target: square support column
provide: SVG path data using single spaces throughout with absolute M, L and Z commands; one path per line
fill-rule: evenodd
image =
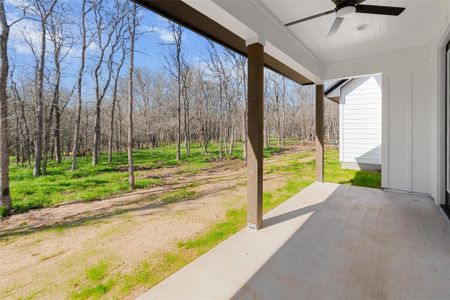
M 316 144 L 316 180 L 320 182 L 324 182 L 324 85 L 316 85 L 315 118 L 315 128 L 316 136 L 315 140 Z
M 248 142 L 247 167 L 248 178 L 247 187 L 247 199 L 248 203 L 247 216 L 247 223 L 249 228 L 259 229 L 262 227 L 263 207 L 262 208 L 263 186 L 263 154 L 264 102 L 264 46 L 259 43 L 254 43 L 248 46 L 248 93 L 247 116 L 247 144 Z

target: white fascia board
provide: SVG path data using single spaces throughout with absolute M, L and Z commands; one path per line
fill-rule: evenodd
M 430 44 L 418 47 L 394 51 L 389 52 L 372 56 L 359 57 L 354 59 L 330 63 L 324 65 L 324 72 L 323 74 L 324 80 L 330 80 L 342 78 L 357 77 L 377 74 L 387 72 L 401 71 L 425 68 L 429 68 L 431 63 L 430 56 L 432 48 Z
M 230 14 L 221 8 L 211 0 L 181 0 L 190 6 L 213 20 L 244 39 L 258 35 L 257 33 L 245 25 Z
M 246 39 L 246 46 L 252 45 L 253 44 L 258 43 L 264 46 L 266 45 L 266 42 L 264 38 L 260 36 L 256 35 L 251 37 L 250 37 Z
M 217 22 L 223 26 L 246 40 L 251 39 L 257 36 L 266 41 L 265 44 L 265 52 L 316 83 L 322 83 L 322 71 L 323 63 L 312 53 L 292 34 L 283 25 L 259 0 L 242 0 L 238 1 L 220 0 L 182 0 L 189 5 Z

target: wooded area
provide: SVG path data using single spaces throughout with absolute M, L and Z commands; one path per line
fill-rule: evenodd
M 161 144 L 176 143 L 176 160 L 182 159 L 182 152 L 189 156 L 192 143 L 200 143 L 204 153 L 208 153 L 210 144 L 218 145 L 220 159 L 232 154 L 240 140 L 245 159 L 246 144 L 247 62 L 245 58 L 212 42 L 208 42 L 202 58 L 198 61 L 189 60 L 185 41 L 186 29 L 167 20 L 166 29 L 170 37 L 159 46 L 163 55 L 165 68 L 156 70 L 149 67 L 135 67 L 135 53 L 146 51 L 136 48 L 136 41 L 144 35 L 155 33 L 141 22 L 148 12 L 127 0 L 84 0 L 72 2 L 59 0 L 0 1 L 1 36 L 0 41 L 1 64 L 0 83 L 0 146 L 1 162 L 0 185 L 0 206 L 8 210 L 12 208 L 8 180 L 8 164 L 10 160 L 29 169 L 36 176 L 46 176 L 49 159 L 61 164 L 62 160 L 71 160 L 71 171 L 77 170 L 79 157 L 90 156 L 94 166 L 100 163 L 101 153 L 106 153 L 106 159 L 111 163 L 113 155 L 127 152 L 130 190 L 134 188 L 133 150 L 158 148 Z M 312 141 L 314 137 L 314 86 L 300 86 L 271 71 L 265 70 L 265 104 L 264 145 L 268 147 L 273 143 L 282 147 L 288 139 L 294 138 L 304 141 Z M 9 29 L 15 25 L 22 33 L 23 46 L 32 54 L 31 62 L 22 63 L 8 48 Z M 338 138 L 338 105 L 326 100 L 325 113 L 325 141 L 336 142 Z M 38 39 L 29 35 L 23 22 L 31 22 L 39 26 Z M 67 65 L 73 63 L 71 56 L 75 51 L 77 74 L 70 74 Z M 5 11 L 5 4 L 17 3 L 14 14 Z

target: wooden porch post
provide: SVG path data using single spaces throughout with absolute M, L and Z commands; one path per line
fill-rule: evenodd
M 316 147 L 316 180 L 320 182 L 324 182 L 324 85 L 316 85 L 316 93 L 315 114 Z
M 262 205 L 263 189 L 263 141 L 264 101 L 263 97 L 264 87 L 264 46 L 260 43 L 248 44 L 248 91 L 247 124 L 247 136 L 248 150 L 247 171 L 248 175 L 247 192 L 248 209 L 247 210 L 247 223 L 249 228 L 260 229 L 262 226 L 262 219 L 263 209 Z

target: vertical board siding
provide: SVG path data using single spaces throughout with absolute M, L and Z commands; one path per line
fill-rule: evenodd
M 342 162 L 372 164 L 381 165 L 382 124 L 382 92 L 381 87 L 375 76 L 356 79 L 343 87 L 342 92 L 343 97 L 341 102 L 340 113 L 341 118 L 340 123 L 341 127 L 340 158 Z
M 429 92 L 432 87 L 429 81 L 430 74 L 426 70 L 420 72 L 414 73 L 413 82 L 412 118 L 412 143 L 411 147 L 412 153 L 412 187 L 413 191 L 427 194 L 431 192 L 430 183 L 428 179 L 431 175 L 429 166 L 431 162 L 430 157 L 431 154 L 429 145 L 431 145 L 431 137 L 429 133 L 431 126 L 431 112 L 430 101 L 432 96 Z
M 389 164 L 388 168 L 389 178 L 388 187 L 394 189 L 406 191 L 410 191 L 410 177 L 411 169 L 409 156 L 411 144 L 409 131 L 411 130 L 410 125 L 410 117 L 409 113 L 411 105 L 411 77 L 401 72 L 389 74 L 390 83 L 388 93 L 389 124 L 389 139 L 387 142 L 388 146 Z
M 399 190 L 429 194 L 430 190 L 429 178 L 430 174 L 430 139 L 431 113 L 429 105 L 430 101 L 430 75 L 428 70 L 408 71 L 383 73 L 383 103 L 386 108 L 383 113 L 383 187 Z

